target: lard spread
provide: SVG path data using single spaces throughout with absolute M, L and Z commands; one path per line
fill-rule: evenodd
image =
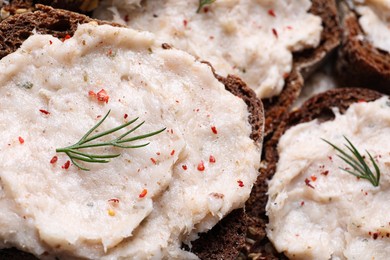
M 208 230 L 230 211 L 243 205 L 257 176 L 260 158 L 260 147 L 249 138 L 251 127 L 248 122 L 247 106 L 241 99 L 231 94 L 213 75 L 209 66 L 196 61 L 194 57 L 182 51 L 163 48 L 151 33 L 137 32 L 129 29 L 87 24 L 80 25 L 73 37 L 60 40 L 49 35 L 33 35 L 25 41 L 19 50 L 0 60 L 0 129 L 2 137 L 0 143 L 0 248 L 13 246 L 40 256 L 48 254 L 69 257 L 82 257 L 98 259 L 197 258 L 194 254 L 181 250 L 181 243 L 197 239 L 197 233 Z M 91 171 L 84 171 L 69 162 L 69 157 L 63 153 L 56 153 L 56 149 L 74 144 L 110 110 L 107 118 L 92 134 L 100 133 L 139 117 L 136 123 L 146 122 L 131 135 L 140 135 L 166 128 L 162 133 L 134 143 L 139 144 L 150 142 L 147 147 L 132 149 L 122 149 L 109 146 L 104 148 L 90 148 L 89 154 L 121 154 L 107 163 L 80 163 Z M 95 142 L 109 141 L 126 132 L 127 128 L 121 132 L 102 137 Z
M 281 137 L 278 147 L 278 152 L 280 157 L 275 175 L 269 184 L 267 211 L 269 222 L 267 229 L 268 236 L 279 252 L 284 252 L 290 259 L 387 259 L 390 254 L 390 217 L 389 213 L 390 201 L 390 142 L 387 141 L 390 135 L 390 101 L 386 96 L 374 102 L 353 104 L 343 116 L 336 111 L 336 119 L 320 123 L 316 120 L 298 125 L 291 128 Z M 329 141 L 344 150 L 346 141 L 343 136 L 347 137 L 363 156 L 367 156 L 366 150 L 373 156 L 381 172 L 379 187 L 375 187 L 367 180 L 358 178 L 340 168 L 348 168 L 347 164 L 337 156 L 338 152 L 325 142 L 321 138 Z M 373 171 L 373 166 L 368 162 Z
M 367 39 L 372 43 L 375 47 L 385 51 L 390 52 L 390 0 L 349 0 L 349 2 L 355 9 L 360 16 L 359 19 L 359 23 L 363 30 Z
M 134 29 L 151 31 L 161 39 L 172 44 L 177 48 L 184 50 L 201 59 L 209 61 L 220 75 L 235 74 L 244 80 L 257 94 L 261 98 L 268 98 L 279 94 L 284 86 L 284 79 L 290 72 L 292 68 L 292 52 L 314 47 L 319 44 L 322 27 L 320 18 L 307 12 L 312 4 L 309 0 L 278 1 L 262 0 L 219 0 L 201 9 L 199 13 L 196 12 L 199 4 L 198 0 L 185 1 L 177 0 L 145 1 L 113 0 L 102 1 L 101 5 L 95 12 L 95 17 L 124 23 Z M 142 4 L 137 9 L 136 4 Z

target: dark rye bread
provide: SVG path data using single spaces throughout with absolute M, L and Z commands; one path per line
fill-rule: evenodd
M 12 16 L 6 19 L 0 23 L 0 59 L 13 52 L 32 34 L 34 29 L 39 33 L 44 34 L 50 34 L 58 38 L 62 39 L 69 35 L 71 36 L 77 28 L 78 24 L 86 23 L 94 21 L 100 24 L 109 24 L 108 22 L 98 21 L 84 15 L 57 9 L 42 5 L 36 5 L 37 9 L 33 12 L 29 12 Z M 120 25 L 112 24 L 118 26 Z
M 271 137 L 272 133 L 287 115 L 289 110 L 294 102 L 298 97 L 304 84 L 304 80 L 323 62 L 340 43 L 340 31 L 336 4 L 335 0 L 312 0 L 312 5 L 309 11 L 313 14 L 321 17 L 322 21 L 323 31 L 321 35 L 321 39 L 320 44 L 317 48 L 309 49 L 299 52 L 293 53 L 293 67 L 291 72 L 285 80 L 285 85 L 280 95 L 269 99 L 263 100 L 265 111 L 265 140 Z
M 52 1 L 48 0 L 11 0 L 5 3 L 4 3 L 1 11 L 0 21 L 6 18 L 15 14 L 18 14 L 34 10 L 35 4 L 42 4 L 51 6 L 56 8 L 60 8 L 64 9 L 83 13 L 87 13 L 92 11 L 98 6 L 99 0 L 56 0 Z M 1 1 L 0 6 L 1 8 Z
M 343 29 L 341 45 L 339 51 L 339 56 L 337 62 L 337 70 L 342 84 L 344 85 L 362 87 L 368 87 L 390 95 L 390 53 L 376 48 L 367 40 L 364 37 L 364 33 L 359 23 L 357 14 L 344 3 L 341 3 L 339 9 L 342 16 L 342 27 Z
M 32 33 L 34 29 L 41 34 L 50 34 L 59 38 L 63 38 L 67 35 L 72 36 L 78 24 L 94 21 L 100 24 L 113 24 L 107 22 L 97 21 L 86 16 L 68 11 L 53 8 L 41 5 L 36 5 L 36 11 L 15 15 L 8 18 L 0 23 L 0 58 L 1 58 L 15 51 Z M 231 213 L 221 221 L 210 231 L 204 234 L 201 234 L 199 239 L 193 242 L 190 250 L 194 252 L 202 259 L 236 259 L 239 253 L 240 249 L 244 246 L 247 229 L 246 216 L 242 209 L 237 209 Z M 263 142 L 264 114 L 262 102 L 258 99 L 253 91 L 240 79 L 234 76 L 222 77 L 215 74 L 216 78 L 225 85 L 226 89 L 235 95 L 243 99 L 248 106 L 249 116 L 248 120 L 252 127 L 251 139 L 260 144 Z M 30 255 L 29 258 L 22 252 L 12 249 L 0 250 L 0 259 L 36 259 Z M 163 44 L 162 48 L 169 48 L 169 45 Z
M 280 138 L 285 132 L 289 128 L 298 124 L 310 121 L 316 119 L 323 121 L 332 120 L 334 116 L 332 108 L 337 107 L 341 113 L 344 113 L 350 105 L 356 102 L 367 101 L 372 101 L 379 98 L 383 95 L 370 89 L 356 88 L 338 88 L 316 95 L 307 101 L 297 110 L 290 113 L 286 120 L 282 122 L 269 140 L 264 143 L 263 150 L 264 164 L 261 170 L 261 174 L 258 180 L 261 185 L 257 185 L 257 193 L 252 195 L 250 199 L 247 203 L 247 213 L 250 217 L 248 221 L 249 239 L 244 253 L 252 259 L 287 259 L 285 256 L 276 252 L 273 246 L 266 236 L 265 225 L 269 222 L 265 212 L 265 207 L 268 199 L 266 193 L 268 189 L 267 183 L 272 177 L 276 171 L 276 168 L 279 157 L 277 150 L 277 146 Z

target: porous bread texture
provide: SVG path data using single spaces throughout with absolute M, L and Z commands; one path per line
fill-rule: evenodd
M 249 217 L 248 223 L 248 236 L 256 242 L 254 243 L 247 243 L 245 254 L 258 257 L 258 259 L 287 259 L 284 255 L 277 252 L 266 236 L 265 226 L 268 222 L 265 209 L 267 202 L 268 181 L 270 180 L 276 171 L 276 167 L 279 157 L 277 147 L 280 138 L 286 130 L 295 125 L 317 119 L 321 121 L 331 120 L 335 117 L 331 109 L 337 107 L 341 113 L 344 113 L 351 104 L 361 101 L 372 101 L 382 97 L 381 93 L 369 89 L 357 88 L 339 88 L 332 89 L 317 95 L 308 100 L 298 109 L 290 113 L 286 119 L 281 123 L 270 139 L 264 142 L 263 147 L 263 165 L 260 170 L 260 174 L 256 185 L 252 192 L 250 199 L 246 202 L 246 211 Z
M 346 86 L 352 86 L 370 88 L 390 95 L 390 53 L 376 48 L 367 40 L 365 39 L 363 31 L 359 24 L 358 17 L 356 13 L 348 7 L 345 3 L 341 3 L 339 7 L 342 18 L 342 27 L 343 29 L 341 45 L 338 52 L 339 56 L 337 60 L 337 70 L 341 83 Z
M 0 59 L 5 56 L 15 51 L 33 32 L 44 34 L 50 34 L 59 38 L 63 38 L 67 35 L 72 36 L 76 29 L 78 24 L 93 22 L 100 24 L 110 24 L 110 23 L 94 20 L 84 15 L 57 9 L 41 5 L 37 5 L 35 11 L 16 15 L 8 18 L 0 23 Z M 233 259 L 237 257 L 245 242 L 245 238 L 247 227 L 245 214 L 241 208 L 232 212 L 215 227 L 206 234 L 202 234 L 198 240 L 194 241 L 192 251 L 196 253 L 201 259 Z M 242 98 L 247 105 L 250 115 L 248 120 L 252 127 L 251 138 L 256 142 L 261 143 L 263 139 L 264 119 L 264 113 L 262 103 L 256 96 L 254 92 L 241 80 L 236 76 L 221 77 L 215 74 L 215 77 L 224 84 L 226 89 L 235 95 Z M 27 258 L 25 253 L 13 249 L 11 250 L 0 250 L 0 259 L 6 259 L 34 259 L 30 254 Z M 118 26 L 116 23 L 111 25 Z

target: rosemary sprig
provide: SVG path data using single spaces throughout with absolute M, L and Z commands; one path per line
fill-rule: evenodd
M 149 133 L 132 137 L 126 138 L 129 134 L 133 132 L 139 128 L 143 125 L 145 121 L 142 122 L 137 125 L 118 137 L 106 142 L 102 142 L 90 143 L 92 141 L 102 137 L 116 132 L 130 125 L 135 122 L 139 119 L 138 117 L 130 121 L 119 126 L 92 136 L 89 135 L 94 131 L 103 123 L 110 113 L 110 109 L 105 116 L 94 126 L 76 143 L 70 146 L 56 149 L 56 153 L 65 153 L 70 159 L 73 164 L 82 170 L 89 171 L 89 169 L 82 166 L 76 161 L 82 161 L 90 163 L 107 163 L 111 160 L 108 159 L 114 158 L 120 156 L 120 154 L 92 154 L 80 151 L 81 150 L 87 148 L 99 147 L 108 146 L 112 146 L 120 148 L 138 148 L 147 146 L 150 142 L 137 145 L 126 145 L 129 143 L 138 140 L 144 139 L 158 134 L 164 131 L 167 128 L 165 128 Z
M 199 13 L 201 10 L 205 5 L 209 5 L 215 2 L 217 0 L 199 0 L 199 5 L 197 10 L 196 13 Z
M 337 155 L 340 158 L 353 168 L 354 171 L 347 169 L 339 167 L 341 169 L 359 178 L 365 179 L 369 181 L 376 187 L 379 185 L 380 179 L 380 171 L 378 166 L 373 158 L 370 153 L 366 150 L 371 162 L 375 169 L 375 175 L 365 161 L 363 157 L 352 143 L 344 135 L 344 139 L 349 143 L 343 145 L 353 154 L 349 156 L 349 154 L 330 142 L 324 139 L 321 139 L 330 145 L 339 152 L 342 153 Z

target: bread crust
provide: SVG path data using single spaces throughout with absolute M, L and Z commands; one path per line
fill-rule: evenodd
M 39 33 L 44 34 L 50 34 L 58 38 L 63 38 L 67 35 L 72 36 L 77 29 L 77 25 L 94 21 L 100 24 L 110 24 L 116 26 L 122 25 L 101 21 L 95 20 L 84 15 L 40 5 L 36 5 L 36 10 L 33 12 L 15 15 L 5 20 L 0 23 L 0 58 L 1 58 L 17 50 L 25 39 L 29 37 L 34 29 Z M 246 215 L 242 209 L 237 209 L 232 212 L 221 221 L 211 230 L 205 234 L 201 234 L 200 238 L 194 242 L 191 251 L 195 252 L 201 259 L 234 259 L 238 256 L 240 249 L 244 246 L 247 229 Z M 263 140 L 264 122 L 264 111 L 262 103 L 256 96 L 256 95 L 240 78 L 230 75 L 226 78 L 215 74 L 214 70 L 210 64 L 211 69 L 218 80 L 223 83 L 226 89 L 235 95 L 243 99 L 248 107 L 249 116 L 248 120 L 252 127 L 252 131 L 250 137 L 261 146 Z M 0 250 L 0 259 L 28 259 L 25 253 L 12 249 Z M 28 255 L 32 259 L 36 259 L 32 255 Z M 163 44 L 162 49 L 168 46 Z
M 322 18 L 323 31 L 321 35 L 321 39 L 320 44 L 317 48 L 309 49 L 299 52 L 293 53 L 293 67 L 291 72 L 285 81 L 285 85 L 280 95 L 273 98 L 263 100 L 265 111 L 265 140 L 269 139 L 274 131 L 287 115 L 292 105 L 299 95 L 304 84 L 305 79 L 319 66 L 325 61 L 338 46 L 340 43 L 340 32 L 337 9 L 335 0 L 312 0 L 312 5 L 309 12 Z
M 364 87 L 373 89 L 390 95 L 390 53 L 377 49 L 369 42 L 362 37 L 361 37 L 364 33 L 361 27 L 360 27 L 357 14 L 344 3 L 340 3 L 340 13 L 342 16 L 342 24 L 343 32 L 341 45 L 338 53 L 337 68 L 338 75 L 342 84 L 348 86 Z
M 371 89 L 355 88 L 339 88 L 326 91 L 313 97 L 307 101 L 298 109 L 290 113 L 288 117 L 282 122 L 269 140 L 264 143 L 263 156 L 264 157 L 263 164 L 256 188 L 252 192 L 251 196 L 247 203 L 248 225 L 248 235 L 254 242 L 247 245 L 245 251 L 246 255 L 251 255 L 253 259 L 288 259 L 283 255 L 277 253 L 272 244 L 266 236 L 265 226 L 268 222 L 265 209 L 268 199 L 266 193 L 268 189 L 268 182 L 276 172 L 276 168 L 279 157 L 277 147 L 279 140 L 286 130 L 295 125 L 317 119 L 321 121 L 326 121 L 335 118 L 331 108 L 335 107 L 339 109 L 340 113 L 344 113 L 351 104 L 362 101 L 370 102 L 379 98 L 384 95 Z

